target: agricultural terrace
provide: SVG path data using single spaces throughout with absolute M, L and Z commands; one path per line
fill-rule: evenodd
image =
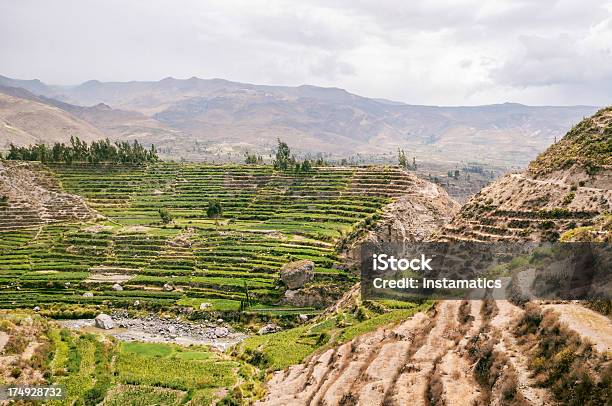
M 335 286 L 352 283 L 353 276 L 341 268 L 335 244 L 354 230 L 366 227 L 376 220 L 382 207 L 413 185 L 413 177 L 395 167 L 322 167 L 298 174 L 275 171 L 271 166 L 184 164 L 163 162 L 144 166 L 61 164 L 47 165 L 65 192 L 83 196 L 90 207 L 106 218 L 93 221 L 30 224 L 18 215 L 10 215 L 6 205 L 0 208 L 0 307 L 7 308 L 40 306 L 43 312 L 53 304 L 88 306 L 112 302 L 114 306 L 131 307 L 137 300 L 140 307 L 152 309 L 178 305 L 198 307 L 203 302 L 213 303 L 211 310 L 228 311 L 239 310 L 248 290 L 253 312 L 267 312 L 282 294 L 278 280 L 278 271 L 283 264 L 297 259 L 310 259 L 316 263 L 314 284 L 331 284 Z M 210 219 L 206 214 L 208 203 L 213 199 L 222 203 L 222 218 Z M 167 210 L 172 218 L 170 223 L 162 224 L 159 209 Z M 121 284 L 123 291 L 112 290 L 114 283 Z M 84 292 L 93 292 L 93 297 L 83 297 Z

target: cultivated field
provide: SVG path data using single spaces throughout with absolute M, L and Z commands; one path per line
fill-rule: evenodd
M 334 168 L 316 168 L 305 174 L 278 172 L 267 166 L 160 163 L 146 166 L 52 165 L 49 171 L 37 164 L 28 164 L 32 174 L 43 172 L 57 184 L 47 187 L 84 197 L 88 206 L 104 217 L 91 220 L 56 218 L 37 213 L 31 202 L 14 202 L 10 199 L 0 210 L 0 308 L 40 307 L 43 314 L 73 311 L 77 304 L 82 309 L 112 301 L 114 307 L 133 307 L 135 302 L 142 308 L 155 309 L 178 305 L 198 308 L 201 302 L 212 303 L 210 310 L 238 311 L 248 292 L 252 311 L 292 311 L 287 307 L 272 309 L 282 292 L 278 285 L 278 271 L 284 263 L 307 258 L 316 263 L 314 284 L 323 284 L 340 288 L 353 282 L 353 276 L 341 268 L 335 246 L 339 240 L 369 226 L 378 218 L 381 208 L 414 184 L 414 177 L 392 167 Z M 224 211 L 220 218 L 208 218 L 206 212 L 210 200 L 220 201 Z M 174 220 L 163 225 L 159 209 L 167 211 Z M 119 283 L 124 290 L 113 290 L 114 283 Z M 84 292 L 93 292 L 93 297 L 83 297 Z

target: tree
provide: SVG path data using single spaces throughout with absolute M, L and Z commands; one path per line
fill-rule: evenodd
M 307 159 L 306 159 L 302 162 L 301 167 L 302 172 L 310 172 L 312 168 L 310 161 Z
M 207 215 L 208 218 L 218 218 L 222 216 L 222 211 L 223 211 L 221 203 L 217 200 L 212 200 L 208 202 Z
M 291 168 L 295 161 L 291 156 L 291 151 L 287 144 L 279 139 L 277 139 L 278 145 L 274 161 L 273 162 L 274 169 L 285 171 Z
M 159 212 L 160 218 L 163 224 L 167 224 L 173 221 L 173 217 L 170 212 L 166 209 L 164 208 L 160 208 L 158 212 Z
M 398 162 L 400 167 L 404 168 L 408 168 L 408 163 L 404 150 L 398 147 Z
M 264 160 L 259 155 L 259 157 L 254 154 L 250 154 L 247 150 L 247 152 L 245 152 L 245 163 L 248 164 L 257 164 Z

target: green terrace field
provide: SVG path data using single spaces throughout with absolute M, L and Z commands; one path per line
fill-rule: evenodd
M 188 305 L 197 308 L 201 302 L 213 303 L 212 310 L 237 311 L 248 290 L 254 309 L 268 309 L 279 300 L 283 290 L 279 287 L 278 272 L 283 264 L 300 259 L 310 259 L 316 263 L 314 283 L 342 286 L 352 283 L 354 276 L 341 268 L 335 244 L 354 230 L 363 228 L 377 219 L 382 207 L 411 187 L 412 177 L 393 167 L 324 167 L 296 175 L 275 171 L 269 166 L 160 163 L 146 166 L 86 165 L 48 165 L 64 191 L 84 197 L 88 205 L 106 218 L 86 223 L 62 222 L 30 225 L 19 218 L 4 217 L 0 208 L 0 307 L 7 308 L 40 306 L 43 310 L 53 304 L 97 305 L 112 301 L 114 306 L 132 306 L 137 299 L 140 306 L 150 308 Z M 208 202 L 214 199 L 222 203 L 223 213 L 220 219 L 209 219 L 206 214 Z M 161 224 L 159 209 L 166 209 L 174 219 L 170 224 Z M 117 282 L 124 288 L 116 292 L 110 287 Z M 84 292 L 93 292 L 93 297 L 83 297 Z M 171 285 L 172 290 L 162 288 L 166 284 Z

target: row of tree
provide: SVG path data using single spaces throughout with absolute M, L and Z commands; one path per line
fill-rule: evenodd
M 41 144 L 19 147 L 11 144 L 6 159 L 10 160 L 39 161 L 45 163 L 64 163 L 68 164 L 85 162 L 94 164 L 105 163 L 140 164 L 155 162 L 159 160 L 154 144 L 148 149 L 136 141 L 132 143 L 125 141 L 111 143 L 109 139 L 94 141 L 90 145 L 76 137 L 71 137 L 69 146 L 63 143 L 56 143 L 51 146 Z

